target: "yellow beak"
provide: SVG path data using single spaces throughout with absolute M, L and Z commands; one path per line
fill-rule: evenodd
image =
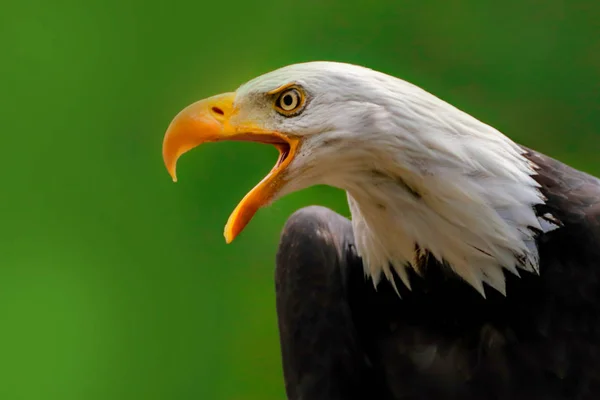
M 282 173 L 292 160 L 298 148 L 299 139 L 277 132 L 264 130 L 252 122 L 238 122 L 233 124 L 231 118 L 237 111 L 234 106 L 235 93 L 226 93 L 202 100 L 192 104 L 180 112 L 173 120 L 169 126 L 164 137 L 162 153 L 165 165 L 174 182 L 177 182 L 176 171 L 176 164 L 181 155 L 203 143 L 229 140 L 234 141 L 249 141 L 274 145 L 279 150 L 280 155 L 276 164 L 267 176 L 244 197 L 232 213 L 225 227 L 224 234 L 227 243 L 233 241 L 241 232 L 260 208 L 270 202 L 280 188 L 285 182 L 285 177 Z

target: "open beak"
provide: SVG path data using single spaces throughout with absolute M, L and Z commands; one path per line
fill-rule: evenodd
M 278 191 L 281 186 L 285 184 L 285 177 L 282 173 L 293 159 L 298 148 L 299 140 L 277 132 L 264 130 L 252 122 L 232 124 L 231 118 L 236 112 L 233 104 L 235 97 L 235 93 L 226 93 L 202 100 L 192 104 L 180 112 L 169 125 L 164 138 L 162 151 L 165 165 L 174 182 L 177 182 L 176 171 L 177 161 L 182 154 L 206 142 L 228 141 L 249 141 L 274 145 L 278 149 L 280 154 L 276 164 L 266 177 L 251 190 L 240 202 L 230 216 L 224 230 L 224 235 L 227 243 L 232 242 L 250 221 L 259 208 L 269 203 Z

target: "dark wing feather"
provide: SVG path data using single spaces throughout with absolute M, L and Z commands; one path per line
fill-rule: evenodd
M 541 190 L 548 197 L 547 205 L 538 207 L 538 214 L 552 213 L 558 218 L 586 233 L 592 235 L 591 239 L 600 240 L 600 180 L 593 176 L 573 168 L 552 158 L 524 147 L 527 152 L 525 156 L 536 165 L 538 174 L 535 178 L 541 186 Z
M 283 366 L 287 395 L 290 400 L 343 400 L 384 399 L 382 392 L 385 388 L 371 367 L 359 341 L 347 299 L 347 259 L 345 252 L 353 240 L 349 221 L 327 209 L 320 207 L 309 207 L 298 211 L 291 216 L 284 227 L 277 256 L 275 277 L 276 287 L 276 300 Z

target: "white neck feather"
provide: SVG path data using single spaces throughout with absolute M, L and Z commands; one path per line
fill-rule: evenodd
M 321 182 L 347 190 L 358 253 L 363 257 L 366 272 L 377 284 L 382 274 L 392 280 L 392 267 L 406 285 L 410 287 L 405 267 L 418 268 L 417 257 L 423 257 L 425 249 L 439 261 L 447 263 L 451 269 L 484 296 L 484 282 L 505 295 L 504 269 L 518 275 L 518 269 L 538 273 L 539 257 L 533 229 L 543 232 L 556 228 L 553 224 L 536 216 L 534 206 L 545 201 L 534 178 L 535 168 L 523 155 L 523 150 L 500 132 L 437 98 L 403 81 L 393 81 L 397 85 L 404 85 L 397 91 L 380 93 L 379 102 L 356 104 L 367 111 L 359 115 L 368 115 L 368 121 L 361 120 L 363 134 L 350 137 L 344 132 L 329 132 L 312 141 L 310 150 L 333 148 L 318 142 L 343 137 L 345 145 L 331 160 L 336 165 L 319 164 L 329 172 L 321 175 Z M 364 160 L 359 166 L 355 160 Z M 394 92 L 403 94 L 396 98 Z
M 516 165 L 512 159 L 509 164 L 518 167 L 512 174 L 471 174 L 458 170 L 430 171 L 433 173 L 407 177 L 402 170 L 374 172 L 363 181 L 358 178 L 346 186 L 358 251 L 365 261 L 365 270 L 377 284 L 382 273 L 393 282 L 390 267 L 394 269 L 403 282 L 410 288 L 405 266 L 419 267 L 418 258 L 423 257 L 426 249 L 439 261 L 444 261 L 461 277 L 484 296 L 483 281 L 505 295 L 505 280 L 503 268 L 518 275 L 518 268 L 535 273 L 539 272 L 539 258 L 534 233 L 530 228 L 544 231 L 556 227 L 537 218 L 533 206 L 545 201 L 530 176 L 533 172 L 524 159 Z M 497 162 L 508 162 L 499 157 Z

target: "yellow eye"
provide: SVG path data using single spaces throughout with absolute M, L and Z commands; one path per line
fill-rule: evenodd
M 278 111 L 284 115 L 289 116 L 294 114 L 303 106 L 304 102 L 304 97 L 302 93 L 296 88 L 289 88 L 289 89 L 282 91 L 277 98 L 275 105 Z

